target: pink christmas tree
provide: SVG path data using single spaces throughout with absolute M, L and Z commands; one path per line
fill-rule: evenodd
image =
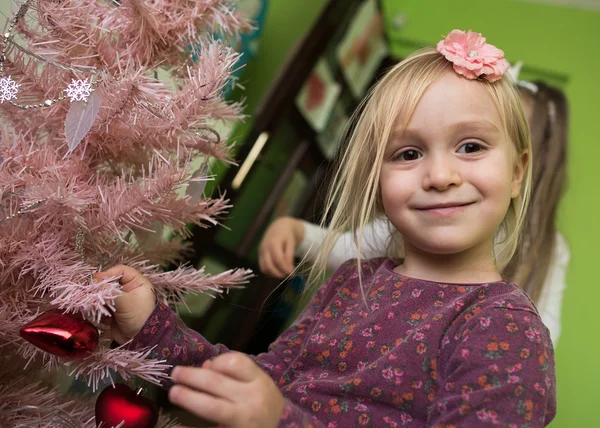
M 239 56 L 225 43 L 215 40 L 215 34 L 230 36 L 249 25 L 228 2 L 220 0 L 27 0 L 18 5 L 0 40 L 0 426 L 81 427 L 95 426 L 93 403 L 64 395 L 44 384 L 48 373 L 61 366 L 70 376 L 86 380 L 92 388 L 115 373 L 125 379 L 140 378 L 155 383 L 166 376 L 166 362 L 145 358 L 147 353 L 111 347 L 110 327 L 101 324 L 104 317 L 111 315 L 115 299 L 121 292 L 117 278 L 96 282 L 92 276 L 101 269 L 121 262 L 139 269 L 153 282 L 159 299 L 171 303 L 179 303 L 186 292 L 209 292 L 215 294 L 248 281 L 249 271 L 238 269 L 212 276 L 186 265 L 165 273 L 160 267 L 167 261 L 177 263 L 185 247 L 189 223 L 212 227 L 229 206 L 223 196 L 212 200 L 201 195 L 204 182 L 209 179 L 208 158 L 231 163 L 230 146 L 214 127 L 220 122 L 240 118 L 240 104 L 225 101 L 223 94 Z M 45 314 L 57 319 L 77 319 L 100 334 L 97 346 L 88 342 L 81 354 L 66 350 L 66 356 L 44 350 L 24 338 L 21 329 Z M 165 239 L 164 229 L 172 231 L 172 237 Z M 161 416 L 159 426 L 171 425 Z M 60 351 L 61 343 L 49 346 Z

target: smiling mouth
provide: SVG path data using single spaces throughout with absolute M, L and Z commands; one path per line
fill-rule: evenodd
M 458 203 L 454 203 L 434 205 L 425 207 L 420 207 L 416 209 L 417 211 L 430 214 L 439 215 L 449 215 L 461 212 L 462 211 L 474 203 L 473 201 L 472 202 L 462 204 Z
M 440 204 L 428 206 L 420 207 L 416 208 L 417 210 L 422 211 L 436 210 L 443 209 L 457 208 L 469 206 L 469 205 L 473 204 L 473 202 L 469 202 L 467 203 L 450 203 Z

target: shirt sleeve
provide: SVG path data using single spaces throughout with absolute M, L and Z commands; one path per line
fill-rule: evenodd
M 391 232 L 388 220 L 384 218 L 380 218 L 366 225 L 363 234 L 363 242 L 361 252 L 361 257 L 367 259 L 383 257 L 387 256 L 387 247 Z M 332 271 L 337 269 L 346 261 L 357 257 L 357 248 L 352 231 L 347 231 L 339 236 L 328 258 L 327 268 Z M 308 259 L 312 261 L 316 260 L 317 252 L 326 235 L 326 230 L 314 224 L 302 220 L 305 229 L 304 238 L 296 250 L 295 256 L 302 257 L 306 255 Z
M 148 358 L 163 360 L 174 367 L 179 365 L 200 367 L 204 361 L 230 351 L 222 344 L 213 345 L 197 332 L 189 328 L 172 309 L 162 302 L 158 302 L 154 310 L 142 328 L 127 346 L 128 349 L 137 350 L 152 348 Z M 172 385 L 171 380 L 162 380 L 161 385 L 166 388 Z
M 326 230 L 315 224 L 302 220 L 301 221 L 304 227 L 304 237 L 295 251 L 295 256 L 301 258 L 305 256 L 311 261 L 315 261 L 320 242 L 321 243 L 325 238 Z
M 510 427 L 544 427 L 554 418 L 556 411 L 556 392 L 554 354 L 548 332 L 535 312 L 524 309 L 510 309 L 497 306 L 470 312 L 466 317 L 467 321 L 451 336 L 444 339 L 445 346 L 440 353 L 439 371 L 431 374 L 435 377 L 440 376 L 439 389 L 430 408 L 429 418 L 427 426 L 436 427 L 461 426 L 476 427 L 495 425 Z
M 208 359 L 212 359 L 219 355 L 231 351 L 225 346 L 220 344 L 214 345 L 208 341 L 199 333 L 189 328 L 185 324 L 173 310 L 163 303 L 159 302 L 143 327 L 127 346 L 128 349 L 139 350 L 143 348 L 152 348 L 148 358 L 163 359 L 173 366 L 181 365 L 198 367 Z M 321 311 L 324 299 L 335 292 L 335 287 L 329 286 L 341 273 L 344 269 L 339 269 L 324 285 L 320 287 L 293 324 L 270 345 L 268 351 L 257 356 L 251 356 L 261 369 L 271 376 L 279 386 L 286 383 L 284 374 L 292 360 L 300 350 L 305 338 L 309 335 L 316 320 L 317 314 Z M 163 380 L 161 385 L 166 388 L 172 386 L 171 380 Z
M 568 246 L 563 236 L 557 232 L 554 248 L 554 253 L 542 293 L 536 305 L 544 323 L 549 330 L 551 338 L 556 347 L 560 334 L 561 309 L 564 291 L 566 287 L 566 279 L 567 269 L 570 258 L 570 254 Z

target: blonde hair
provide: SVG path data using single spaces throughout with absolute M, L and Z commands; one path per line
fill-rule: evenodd
M 362 287 L 361 251 L 365 225 L 384 213 L 379 181 L 384 152 L 390 136 L 397 126 L 396 122 L 401 113 L 406 122 L 401 125 L 406 126 L 425 91 L 447 72 L 452 70 L 452 64 L 433 48 L 425 48 L 416 52 L 391 68 L 369 92 L 354 114 L 351 121 L 354 125 L 345 149 L 338 154 L 337 167 L 333 176 L 320 226 L 327 228 L 327 234 L 309 274 L 308 283 L 314 285 L 325 272 L 328 257 L 338 237 L 347 230 L 354 231 L 354 238 L 358 250 L 356 255 L 359 279 Z M 529 130 L 519 95 L 514 84 L 505 77 L 493 83 L 483 80 L 472 81 L 486 89 L 494 101 L 500 113 L 505 131 L 514 145 L 518 156 L 529 151 L 529 162 L 526 169 L 521 194 L 511 202 L 502 224 L 497 232 L 501 239 L 501 251 L 494 255 L 497 267 L 500 271 L 511 259 L 517 248 L 531 188 L 531 156 Z M 390 245 L 388 257 L 397 258 L 398 254 L 393 251 L 394 246 Z

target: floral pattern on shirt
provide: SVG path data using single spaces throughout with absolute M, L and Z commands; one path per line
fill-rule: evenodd
M 549 335 L 530 299 L 516 286 L 503 281 L 484 284 L 445 284 L 404 277 L 394 272 L 395 261 L 388 259 L 374 259 L 362 263 L 363 292 L 360 288 L 355 260 L 348 261 L 321 287 L 293 325 L 270 346 L 268 352 L 254 357 L 258 365 L 272 377 L 286 398 L 286 403 L 279 427 L 440 427 L 477 426 L 542 427 L 552 420 L 556 411 L 554 355 Z M 210 344 L 201 335 L 185 326 L 172 310 L 160 303 L 130 346 L 135 349 L 157 345 L 150 356 L 167 359 L 170 364 L 198 366 L 204 361 L 229 350 L 223 346 Z

